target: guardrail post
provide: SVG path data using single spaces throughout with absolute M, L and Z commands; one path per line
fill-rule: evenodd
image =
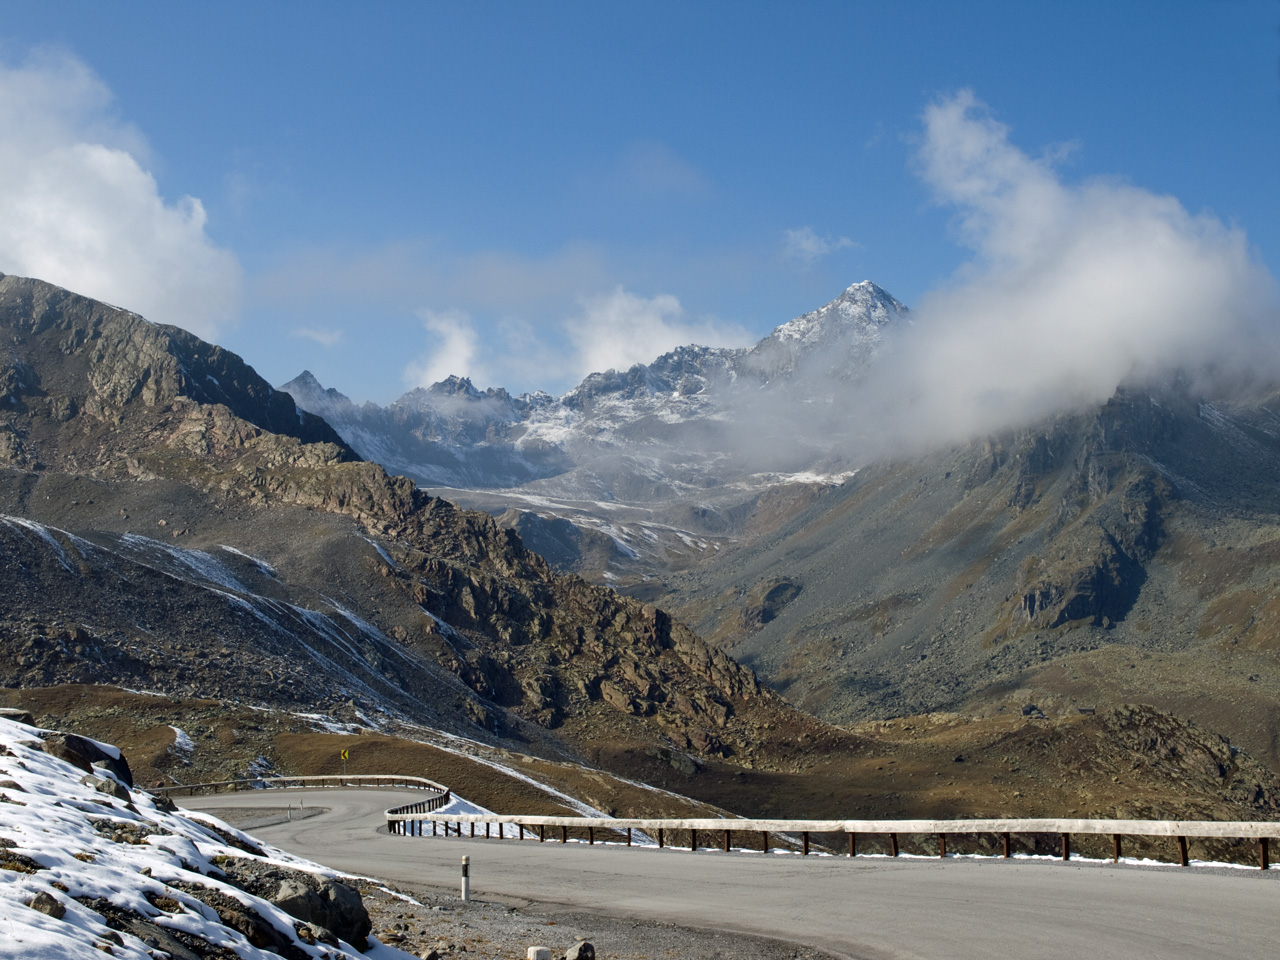
M 1260 868 L 1263 870 L 1269 869 L 1269 838 L 1263 836 L 1259 841 Z
M 848 840 L 848 857 L 856 857 L 856 834 L 852 832 L 847 834 Z
M 765 854 L 769 853 L 769 835 L 767 831 L 760 831 L 761 845 L 761 852 Z
M 1181 867 L 1185 867 L 1189 866 L 1188 846 L 1187 840 L 1185 836 L 1179 836 L 1178 839 L 1180 862 Z
M 588 839 L 589 845 L 594 845 L 594 827 L 588 826 Z
M 809 831 L 802 831 L 802 855 L 806 856 L 809 855 L 810 840 Z
M 626 844 L 629 848 L 632 844 L 632 828 L 628 827 L 626 830 Z
M 1003 857 L 1007 859 L 1011 857 L 1011 834 L 1005 831 L 1002 836 Z
M 433 820 L 432 823 L 432 836 L 435 837 L 437 836 L 437 822 Z
M 898 857 L 899 853 L 898 837 L 896 833 L 889 833 L 890 853 L 891 857 Z
M 485 839 L 490 839 L 490 824 L 486 820 L 485 827 Z
M 1064 862 L 1070 859 L 1070 833 L 1062 833 L 1062 849 L 1061 858 Z
M 726 829 L 723 832 L 723 852 L 727 853 L 730 852 L 730 831 Z
M 538 828 L 539 838 L 539 842 L 545 842 L 545 825 L 539 825 Z
M 560 841 L 562 844 L 567 843 L 567 826 L 561 826 L 561 839 Z
M 523 824 L 519 824 L 518 827 L 519 839 L 524 841 L 524 828 Z
M 504 839 L 504 832 L 503 825 L 500 821 L 497 825 L 498 827 L 498 839 L 500 840 Z
M 657 841 L 659 849 L 662 849 L 664 846 L 664 831 L 661 827 L 657 829 Z
M 945 858 L 947 854 L 946 847 L 946 835 L 940 833 L 938 836 L 939 858 Z
M 691 828 L 690 833 L 690 851 L 696 851 L 697 847 L 697 831 Z
M 469 829 L 470 838 L 475 838 L 475 822 L 471 821 L 469 825 L 470 831 Z
M 1120 834 L 1113 834 L 1113 863 L 1118 863 L 1118 861 L 1122 855 L 1122 843 Z

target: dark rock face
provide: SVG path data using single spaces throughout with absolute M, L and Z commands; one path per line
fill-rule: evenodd
M 298 410 L 291 398 L 277 391 L 234 354 L 208 344 L 179 328 L 149 323 L 137 315 L 118 310 L 36 280 L 0 275 L 0 326 L 10 332 L 7 360 L 0 360 L 0 400 L 12 399 L 64 422 L 83 411 L 100 416 L 116 416 L 133 401 L 158 407 L 184 397 L 201 404 L 222 405 L 237 417 L 264 430 L 310 442 L 331 443 L 354 456 L 324 420 Z M 56 368 L 49 365 L 55 351 L 58 358 Z
M 74 734 L 56 733 L 44 738 L 43 748 L 45 752 L 71 763 L 91 775 L 95 773 L 94 766 L 100 766 L 112 772 L 118 779 L 132 787 L 133 781 L 127 760 L 122 754 L 115 756 L 105 751 L 91 740 Z
M 313 926 L 327 930 L 362 950 L 366 949 L 372 925 L 359 893 L 354 888 L 336 881 L 326 879 L 320 881 L 317 890 L 296 880 L 283 880 L 271 901 L 291 915 Z
M 25 710 L 10 708 L 0 708 L 0 718 L 34 727 L 35 723 L 34 718 L 30 712 Z
M 334 935 L 362 950 L 367 949 L 372 923 L 359 893 L 355 888 L 335 880 L 255 860 L 240 858 L 223 862 L 222 867 L 229 881 L 250 893 L 268 900 L 296 919 L 310 925 L 317 939 L 325 942 L 328 935 Z

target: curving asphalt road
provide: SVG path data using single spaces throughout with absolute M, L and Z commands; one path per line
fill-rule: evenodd
M 1044 860 L 912 859 L 814 857 L 663 850 L 596 845 L 388 836 L 382 811 L 412 798 L 412 790 L 351 790 L 263 791 L 180 799 L 184 807 L 214 813 L 229 807 L 282 806 L 288 802 L 327 807 L 327 813 L 252 831 L 267 842 L 339 870 L 401 882 L 457 889 L 461 856 L 470 856 L 473 898 L 514 898 L 538 904 L 767 936 L 806 944 L 857 960 L 982 960 L 1023 957 L 1051 960 L 1127 960 L 1146 958 L 1198 960 L 1215 956 L 1261 957 L 1276 954 L 1280 871 L 1165 867 L 1142 868 Z

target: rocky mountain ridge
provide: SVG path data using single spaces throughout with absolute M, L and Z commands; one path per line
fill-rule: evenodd
M 195 338 L 33 280 L 0 277 L 0 327 L 11 373 L 0 406 L 0 505 L 6 605 L 0 629 L 9 686 L 91 679 L 160 692 L 192 693 L 332 713 L 354 708 L 381 722 L 408 722 L 521 745 L 534 752 L 578 754 L 597 739 L 621 750 L 730 758 L 742 763 L 785 763 L 795 752 L 793 732 L 825 729 L 758 685 L 753 675 L 657 608 L 557 573 L 490 517 L 458 508 L 355 456 L 320 420 L 292 410 L 289 397 L 270 392 L 242 361 Z
M 458 376 L 407 394 L 388 407 L 355 404 L 335 390 L 323 388 L 308 371 L 282 386 L 300 406 L 327 419 L 361 454 L 465 504 L 500 515 L 538 550 L 564 559 L 561 566 L 600 581 L 631 583 L 702 558 L 738 536 L 758 511 L 766 524 L 779 498 L 768 491 L 790 487 L 780 499 L 805 499 L 816 485 L 841 476 L 849 467 L 821 441 L 793 450 L 798 437 L 790 430 L 776 443 L 762 442 L 760 421 L 748 411 L 784 404 L 807 403 L 814 384 L 854 378 L 883 345 L 886 332 L 907 316 L 907 308 L 872 282 L 853 284 L 831 303 L 781 325 L 749 350 L 684 345 L 647 364 L 595 373 L 559 399 L 543 393 L 513 397 L 501 389 L 480 390 Z M 549 539 L 538 520 L 571 522 L 577 532 Z

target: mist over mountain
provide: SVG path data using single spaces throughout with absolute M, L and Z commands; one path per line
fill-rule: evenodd
M 359 407 L 335 390 L 323 388 L 308 371 L 282 387 L 304 408 L 323 415 L 363 451 L 428 485 L 501 488 L 564 474 L 578 466 L 642 447 L 644 460 L 668 462 L 674 478 L 692 440 L 700 440 L 702 459 L 717 458 L 731 474 L 808 464 L 814 447 L 833 446 L 828 441 L 791 428 L 784 432 L 793 438 L 804 434 L 806 450 L 779 450 L 775 443 L 750 442 L 739 424 L 756 404 L 768 404 L 785 420 L 799 416 L 794 404 L 808 404 L 861 371 L 886 339 L 886 330 L 907 313 L 904 306 L 872 282 L 853 285 L 831 303 L 782 325 L 749 350 L 688 345 L 626 370 L 594 372 L 561 398 L 541 393 L 513 397 L 502 389 L 477 390 L 464 378 L 454 377 L 408 393 L 386 408 L 367 403 Z M 605 495 L 631 499 L 606 488 Z

